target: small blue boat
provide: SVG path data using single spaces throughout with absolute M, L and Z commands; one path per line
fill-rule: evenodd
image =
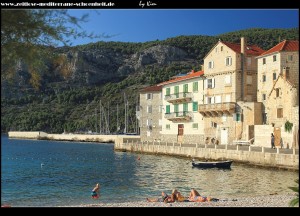
M 202 162 L 204 161 L 196 162 L 192 161 L 192 163 L 193 167 L 202 168 L 204 169 L 209 168 L 215 168 L 230 169 L 231 165 L 233 161 L 229 160 L 225 161 L 208 161 Z

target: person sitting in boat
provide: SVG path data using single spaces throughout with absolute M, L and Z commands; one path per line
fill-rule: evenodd
M 93 199 L 95 199 L 99 198 L 98 192 L 100 188 L 100 186 L 98 182 L 95 187 L 93 189 L 91 194 Z
M 201 196 L 198 191 L 194 190 L 196 189 L 191 189 L 191 190 L 188 200 L 192 202 L 199 202 L 214 201 L 218 201 L 219 199 L 209 197 Z

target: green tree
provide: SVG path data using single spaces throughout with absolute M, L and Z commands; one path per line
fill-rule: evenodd
M 297 193 L 297 197 L 296 197 L 292 200 L 289 202 L 289 205 L 292 207 L 298 205 L 299 205 L 299 179 L 295 180 L 295 181 L 298 185 L 298 187 L 289 187 L 290 189 Z
M 87 37 L 93 38 L 102 36 L 90 34 L 80 29 L 80 23 L 87 21 L 88 14 L 86 14 L 79 18 L 70 15 L 67 10 L 41 10 L 34 9 L 30 10 L 1 10 L 1 78 L 12 78 L 14 74 L 23 64 L 31 75 L 30 83 L 37 89 L 40 87 L 41 75 L 45 68 L 45 60 L 46 60 L 54 56 L 54 48 L 60 44 L 66 45 L 70 45 L 70 38 Z

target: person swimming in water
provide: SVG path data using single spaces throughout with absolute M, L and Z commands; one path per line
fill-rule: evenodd
M 98 182 L 95 187 L 93 189 L 91 194 L 93 199 L 95 199 L 99 198 L 98 192 L 100 188 L 100 186 Z

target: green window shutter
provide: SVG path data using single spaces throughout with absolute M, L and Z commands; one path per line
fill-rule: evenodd
M 197 111 L 198 109 L 198 102 L 193 102 L 193 111 Z
M 188 103 L 184 103 L 183 106 L 183 110 L 184 112 L 188 111 Z
M 193 85 L 193 90 L 194 92 L 198 91 L 198 82 L 194 82 Z
M 183 88 L 184 86 L 184 92 L 188 92 L 188 84 L 184 84 Z
M 176 96 L 177 99 L 179 96 L 179 86 L 175 86 L 174 88 L 174 92 Z
M 175 113 L 179 112 L 179 108 L 178 104 L 175 104 L 174 107 L 174 112 L 177 112 Z
M 166 105 L 166 113 L 169 114 L 170 112 L 170 105 Z
M 166 95 L 169 96 L 170 94 L 170 88 L 167 88 L 166 91 Z

